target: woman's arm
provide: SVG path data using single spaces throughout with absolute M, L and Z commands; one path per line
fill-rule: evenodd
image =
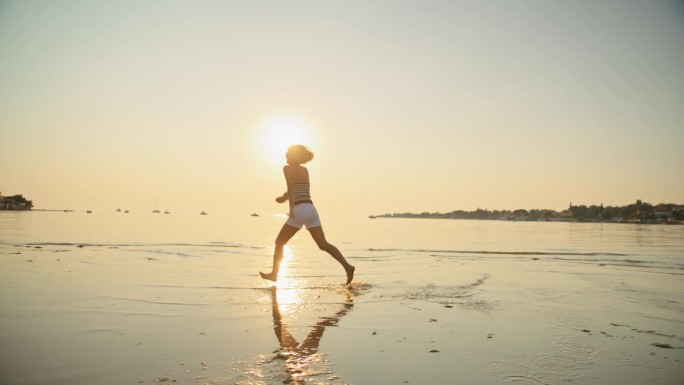
M 274 200 L 279 203 L 283 203 L 288 200 L 288 192 L 286 191 L 283 195 L 279 196 Z

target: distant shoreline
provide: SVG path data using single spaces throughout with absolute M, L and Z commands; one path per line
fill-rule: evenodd
M 423 219 L 446 220 L 469 220 L 512 222 L 544 222 L 567 223 L 606 223 L 629 224 L 667 225 L 684 225 L 684 221 L 645 221 L 643 222 L 635 220 L 588 220 L 566 219 L 498 219 L 476 218 L 457 218 L 435 217 L 425 217 L 417 215 L 416 216 L 402 215 L 384 214 L 382 215 L 369 215 L 370 219 L 384 218 L 395 219 Z
M 474 211 L 456 210 L 448 213 L 432 212 L 423 212 L 418 214 L 409 212 L 377 215 L 370 215 L 369 219 L 382 218 L 456 219 L 512 221 L 574 222 L 601 223 L 663 224 L 684 224 L 684 205 L 671 203 L 652 205 L 637 199 L 636 203 L 625 206 L 599 206 L 595 205 L 589 206 L 583 205 L 575 206 L 570 204 L 569 208 L 561 212 L 547 209 L 536 209 L 528 210 L 522 209 L 512 210 L 496 210 L 478 209 Z
M 51 212 L 74 212 L 74 210 L 66 209 L 43 209 L 15 208 L 0 208 L 0 211 L 30 211 Z
M 31 211 L 51 212 L 75 212 L 75 210 L 69 209 L 35 209 Z
M 30 211 L 33 207 L 33 202 L 27 199 L 20 194 L 11 196 L 3 196 L 0 192 L 0 210 L 23 211 Z

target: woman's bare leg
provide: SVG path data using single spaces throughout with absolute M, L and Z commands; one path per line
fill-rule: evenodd
M 288 225 L 284 224 L 279 233 L 276 239 L 275 244 L 275 248 L 274 252 L 273 261 L 272 271 L 268 274 L 261 272 L 259 273 L 262 278 L 275 282 L 277 281 L 278 277 L 279 268 L 283 257 L 284 247 L 291 238 L 297 233 L 299 229 Z
M 340 251 L 333 245 L 327 242 L 322 227 L 316 227 L 308 229 L 313 238 L 320 249 L 327 252 L 329 254 L 335 259 L 344 267 L 347 277 L 347 284 L 350 284 L 353 279 L 354 275 L 355 267 L 348 263 Z

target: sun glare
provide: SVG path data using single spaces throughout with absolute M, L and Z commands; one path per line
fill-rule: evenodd
M 310 123 L 294 115 L 283 114 L 272 117 L 264 122 L 260 141 L 267 156 L 275 161 L 284 162 L 285 153 L 290 145 L 297 144 L 303 144 L 311 147 L 315 146 L 313 129 Z
M 276 286 L 279 290 L 279 299 L 278 301 L 281 307 L 281 312 L 288 312 L 293 304 L 295 305 L 301 302 L 300 291 L 302 282 L 291 275 L 290 266 L 293 256 L 292 250 L 289 246 L 285 246 L 280 268 L 279 278 Z

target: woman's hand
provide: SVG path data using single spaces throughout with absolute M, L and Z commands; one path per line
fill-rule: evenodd
M 283 203 L 288 200 L 288 193 L 287 191 L 280 196 L 275 199 L 277 203 Z

